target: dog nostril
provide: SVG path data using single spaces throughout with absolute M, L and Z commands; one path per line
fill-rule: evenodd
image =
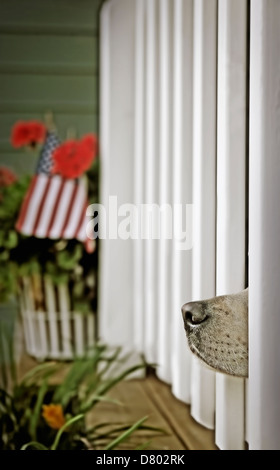
M 192 313 L 191 311 L 186 311 L 185 314 L 185 320 L 187 323 L 194 324 L 198 324 L 202 322 L 196 318 Z
M 183 318 L 186 323 L 191 326 L 194 325 L 198 325 L 205 321 L 208 317 L 205 312 L 202 304 L 198 302 L 191 302 L 184 305 L 183 304 L 182 310 Z

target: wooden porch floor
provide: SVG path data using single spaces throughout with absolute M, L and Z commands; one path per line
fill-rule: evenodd
M 101 403 L 95 408 L 93 422 L 98 423 L 104 421 L 110 421 L 114 423 L 122 421 L 127 422 L 135 422 L 148 414 L 147 424 L 164 429 L 167 433 L 154 435 L 148 448 L 151 450 L 217 450 L 214 441 L 214 431 L 208 430 L 197 423 L 190 415 L 190 407 L 175 398 L 172 394 L 169 386 L 152 375 L 142 379 L 128 380 L 117 385 L 111 393 L 111 397 L 121 402 L 123 406 L 119 407 L 105 402 Z M 147 436 L 143 441 L 147 441 Z
M 151 439 L 148 450 L 217 450 L 214 440 L 214 431 L 209 430 L 198 424 L 191 416 L 190 411 L 190 407 L 177 399 L 172 394 L 170 386 L 161 381 L 153 374 L 149 374 L 146 378 L 140 379 L 133 379 L 124 381 L 115 386 L 109 393 L 109 397 L 120 402 L 122 406 L 116 406 L 115 404 L 107 402 L 100 402 L 94 409 L 92 415 L 89 414 L 89 420 L 91 425 L 102 423 L 133 423 L 147 415 L 148 417 L 146 424 L 166 430 L 165 433 L 155 433 L 149 436 L 145 435 L 137 440 L 138 444 Z M 20 371 L 20 375 L 24 373 L 37 363 L 29 357 L 25 357 L 21 364 Z

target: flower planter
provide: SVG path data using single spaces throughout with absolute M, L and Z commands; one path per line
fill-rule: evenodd
M 95 330 L 96 318 L 93 312 L 86 314 L 75 311 L 71 311 L 71 293 L 67 284 L 54 285 L 51 280 L 47 277 L 36 276 L 31 278 L 27 277 L 21 279 L 19 297 L 26 349 L 28 354 L 40 360 L 49 358 L 59 360 L 71 359 L 76 356 L 77 357 L 85 355 L 95 343 Z

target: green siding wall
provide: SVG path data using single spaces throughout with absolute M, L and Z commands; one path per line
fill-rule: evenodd
M 45 111 L 53 111 L 58 130 L 62 139 L 66 137 L 67 128 L 76 128 L 78 136 L 87 132 L 98 132 L 98 61 L 99 13 L 102 0 L 0 0 L 0 163 L 10 167 L 20 174 L 33 172 L 37 157 L 27 152 L 13 149 L 10 144 L 10 129 L 16 120 L 43 119 Z
M 52 110 L 59 133 L 62 139 L 66 136 L 67 129 L 75 127 L 78 136 L 88 132 L 98 132 L 98 31 L 99 11 L 103 0 L 0 0 L 0 165 L 8 166 L 19 174 L 33 173 L 38 158 L 29 152 L 12 149 L 10 142 L 10 131 L 13 124 L 18 120 L 43 119 L 46 111 Z M 14 301 L 0 306 L 0 335 L 4 324 L 12 327 L 17 310 Z M 3 359 L 0 352 L 0 365 Z

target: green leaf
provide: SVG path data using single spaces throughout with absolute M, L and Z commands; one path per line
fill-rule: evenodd
M 115 448 L 121 443 L 127 439 L 132 433 L 142 426 L 143 423 L 147 420 L 148 416 L 145 416 L 145 417 L 141 419 L 131 426 L 130 428 L 115 439 L 109 444 L 106 446 L 104 450 L 111 450 Z
M 85 285 L 84 280 L 79 280 L 81 281 L 76 281 L 73 288 L 72 293 L 74 298 L 81 298 L 83 296 L 85 288 Z
M 105 364 L 101 369 L 100 367 L 99 373 L 100 379 L 104 376 L 113 365 L 117 362 L 119 362 L 119 357 L 121 353 L 121 347 L 117 347 L 116 349 L 111 356 L 107 357 L 103 357 L 102 360 Z
M 3 250 L 0 255 L 1 262 L 2 261 L 7 261 L 9 258 L 9 251 L 7 250 Z
M 67 284 L 69 280 L 69 278 L 68 274 L 64 273 L 58 273 L 56 274 L 51 276 L 52 280 L 55 285 L 58 285 Z
M 77 265 L 82 256 L 83 248 L 81 244 L 77 244 L 72 252 L 65 250 L 58 252 L 56 257 L 58 266 L 66 270 L 73 270 Z
M 92 427 L 87 430 L 87 434 L 90 440 L 96 441 L 107 440 L 114 435 L 118 434 L 127 430 L 130 428 L 131 424 L 125 424 L 115 423 L 113 428 L 112 423 L 106 422 L 108 423 L 101 423 Z M 148 425 L 141 425 L 141 431 L 146 431 L 156 433 L 164 434 L 168 435 L 168 431 L 161 428 Z M 104 430 L 104 428 L 109 428 L 108 430 Z
M 47 447 L 40 443 L 35 441 L 30 441 L 32 442 L 27 443 L 22 446 L 20 450 L 26 450 L 30 447 L 32 447 L 36 450 L 50 450 Z
M 114 386 L 128 376 L 134 372 L 141 369 L 146 367 L 146 364 L 139 364 L 129 368 L 116 377 L 112 379 L 110 379 L 104 383 L 100 385 L 99 389 L 96 391 L 97 395 L 103 395 Z
M 82 404 L 81 407 L 81 412 L 86 413 L 89 411 L 96 402 L 101 402 L 99 401 L 115 404 L 119 406 L 123 406 L 123 405 L 120 401 L 103 396 L 93 395 L 87 402 Z
M 57 447 L 59 443 L 61 436 L 67 427 L 68 427 L 84 417 L 84 414 L 80 414 L 76 416 L 71 418 L 61 427 L 57 433 L 54 441 L 51 447 L 51 450 L 56 450 Z
M 89 304 L 89 302 L 85 300 L 84 301 L 78 300 L 80 301 L 74 300 L 73 305 L 73 310 L 78 313 L 85 314 L 89 313 L 90 309 Z
M 6 240 L 4 240 L 4 243 L 3 243 L 6 248 L 11 249 L 17 246 L 18 241 L 18 237 L 17 233 L 13 230 L 10 230 L 8 233 Z
M 42 406 L 45 395 L 48 389 L 48 385 L 47 380 L 44 380 L 44 381 L 39 389 L 37 398 L 35 406 L 32 414 L 30 420 L 30 433 L 32 440 L 36 441 L 36 433 L 38 421 L 39 420 Z
M 57 388 L 53 397 L 53 401 L 56 403 L 61 403 L 62 407 L 66 407 L 69 401 L 73 396 L 77 394 L 80 385 L 87 375 L 94 372 L 93 364 L 93 360 L 86 360 L 82 359 L 74 361 L 66 377 L 62 383 Z
M 153 440 L 149 440 L 145 442 L 136 448 L 135 450 L 144 450 L 148 449 L 148 448 L 150 445 L 152 441 Z
M 34 367 L 24 375 L 21 381 L 21 385 L 26 386 L 28 386 L 29 381 L 34 382 L 38 380 L 38 379 L 43 377 L 43 379 L 57 371 L 61 366 L 60 365 L 55 363 L 56 362 L 47 362 L 38 365 Z

